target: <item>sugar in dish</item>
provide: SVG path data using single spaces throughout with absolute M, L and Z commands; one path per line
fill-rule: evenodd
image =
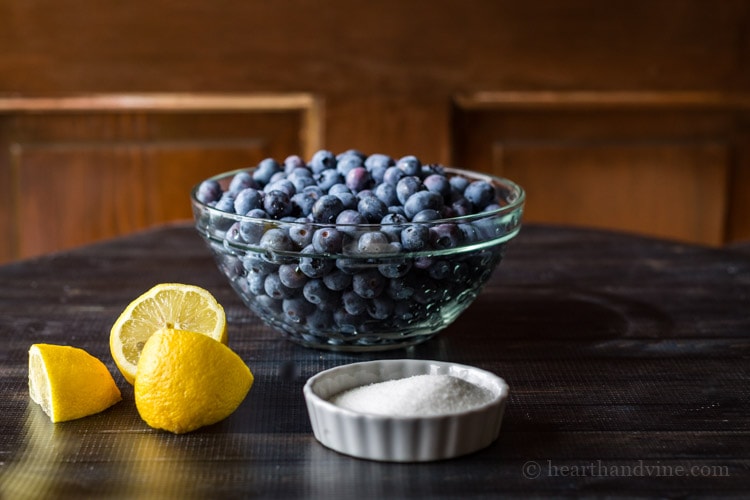
M 421 462 L 446 459 L 468 454 L 488 446 L 498 437 L 509 390 L 504 380 L 491 372 L 467 365 L 438 361 L 407 359 L 394 359 L 350 363 L 325 370 L 310 377 L 302 388 L 314 436 L 323 445 L 342 454 L 371 460 L 401 462 Z
M 394 416 L 425 416 L 449 414 L 470 410 L 490 402 L 494 396 L 486 389 L 455 376 L 439 374 L 425 374 L 370 384 L 346 390 L 332 397 L 330 401 L 337 406 L 358 412 Z

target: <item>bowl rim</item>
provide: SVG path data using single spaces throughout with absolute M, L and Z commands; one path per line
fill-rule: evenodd
M 509 386 L 505 380 L 497 375 L 487 370 L 473 366 L 452 362 L 432 360 L 408 359 L 382 359 L 377 360 L 349 363 L 341 365 L 319 372 L 308 379 L 303 387 L 303 393 L 306 401 L 327 412 L 337 413 L 349 418 L 362 418 L 375 421 L 399 421 L 403 422 L 424 421 L 434 421 L 449 418 L 457 418 L 473 414 L 485 412 L 501 404 L 509 398 Z M 422 416 L 414 415 L 403 416 L 399 415 L 387 415 L 356 411 L 336 405 L 316 392 L 316 385 L 337 374 L 380 366 L 407 366 L 431 368 L 442 371 L 431 371 L 420 374 L 447 374 L 441 370 L 448 370 L 452 368 L 457 371 L 470 372 L 497 388 L 497 391 L 491 390 L 493 397 L 488 401 L 480 405 L 463 410 Z M 363 386 L 369 384 L 365 383 L 346 388 L 341 391 Z M 397 378 L 380 379 L 373 383 L 399 379 Z M 459 377 L 468 382 L 475 383 L 465 378 Z M 408 375 L 400 378 L 406 378 L 413 375 Z
M 203 182 L 224 180 L 242 172 L 252 172 L 258 168 L 256 167 L 241 168 L 217 174 L 202 180 L 193 186 L 190 192 L 191 201 L 194 206 L 207 211 L 211 217 L 220 217 L 229 219 L 239 222 L 250 222 L 280 226 L 309 225 L 313 227 L 330 227 L 355 228 L 364 230 L 373 229 L 389 225 L 406 226 L 413 224 L 417 224 L 434 226 L 439 224 L 468 222 L 497 217 L 523 208 L 526 198 L 526 192 L 520 185 L 509 179 L 482 172 L 446 166 L 442 166 L 445 172 L 472 177 L 476 180 L 490 181 L 494 184 L 498 183 L 510 188 L 515 195 L 507 204 L 493 210 L 453 217 L 421 222 L 408 221 L 403 223 L 388 224 L 378 223 L 356 224 L 340 224 L 336 223 L 284 221 L 279 219 L 250 217 L 246 215 L 235 214 L 217 209 L 197 199 L 196 193 Z

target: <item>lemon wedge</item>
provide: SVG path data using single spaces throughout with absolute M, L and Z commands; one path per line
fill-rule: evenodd
M 98 413 L 108 408 L 121 400 L 121 393 L 109 371 L 102 361 L 82 349 L 68 346 L 45 344 L 33 344 L 29 351 L 29 390 L 31 399 L 42 407 L 43 411 L 49 416 L 52 422 L 60 422 L 76 419 Z

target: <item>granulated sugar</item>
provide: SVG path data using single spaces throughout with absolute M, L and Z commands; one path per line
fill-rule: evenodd
M 359 412 L 395 416 L 417 416 L 436 415 L 464 411 L 484 404 L 492 398 L 490 391 L 457 377 L 446 375 L 427 374 L 376 383 L 347 390 L 334 396 L 330 401 L 338 406 Z

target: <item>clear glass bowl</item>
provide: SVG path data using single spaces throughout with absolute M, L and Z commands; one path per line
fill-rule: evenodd
M 509 180 L 475 172 L 445 167 L 446 177 L 461 176 L 471 181 L 484 179 L 495 188 L 499 208 L 481 213 L 426 222 L 409 222 L 397 225 L 363 224 L 354 225 L 287 222 L 271 219 L 260 219 L 224 212 L 203 203 L 197 199 L 198 185 L 192 190 L 191 198 L 196 228 L 211 250 L 221 271 L 246 305 L 267 324 L 281 332 L 288 339 L 308 347 L 342 351 L 371 351 L 406 347 L 426 340 L 448 326 L 472 303 L 504 256 L 506 245 L 520 230 L 525 193 L 521 187 Z M 422 251 L 378 247 L 376 252 L 359 250 L 356 243 L 363 234 L 369 232 L 398 233 L 416 225 L 435 229 L 439 234 L 460 235 L 444 244 Z M 297 249 L 272 250 L 259 244 L 261 236 L 271 230 L 280 230 L 283 234 L 312 232 L 332 227 L 345 234 L 343 249 L 337 253 L 304 253 Z M 233 178 L 241 169 L 212 177 L 226 190 Z M 295 281 L 295 287 L 279 286 L 279 273 Z M 307 286 L 308 281 L 318 282 Z

